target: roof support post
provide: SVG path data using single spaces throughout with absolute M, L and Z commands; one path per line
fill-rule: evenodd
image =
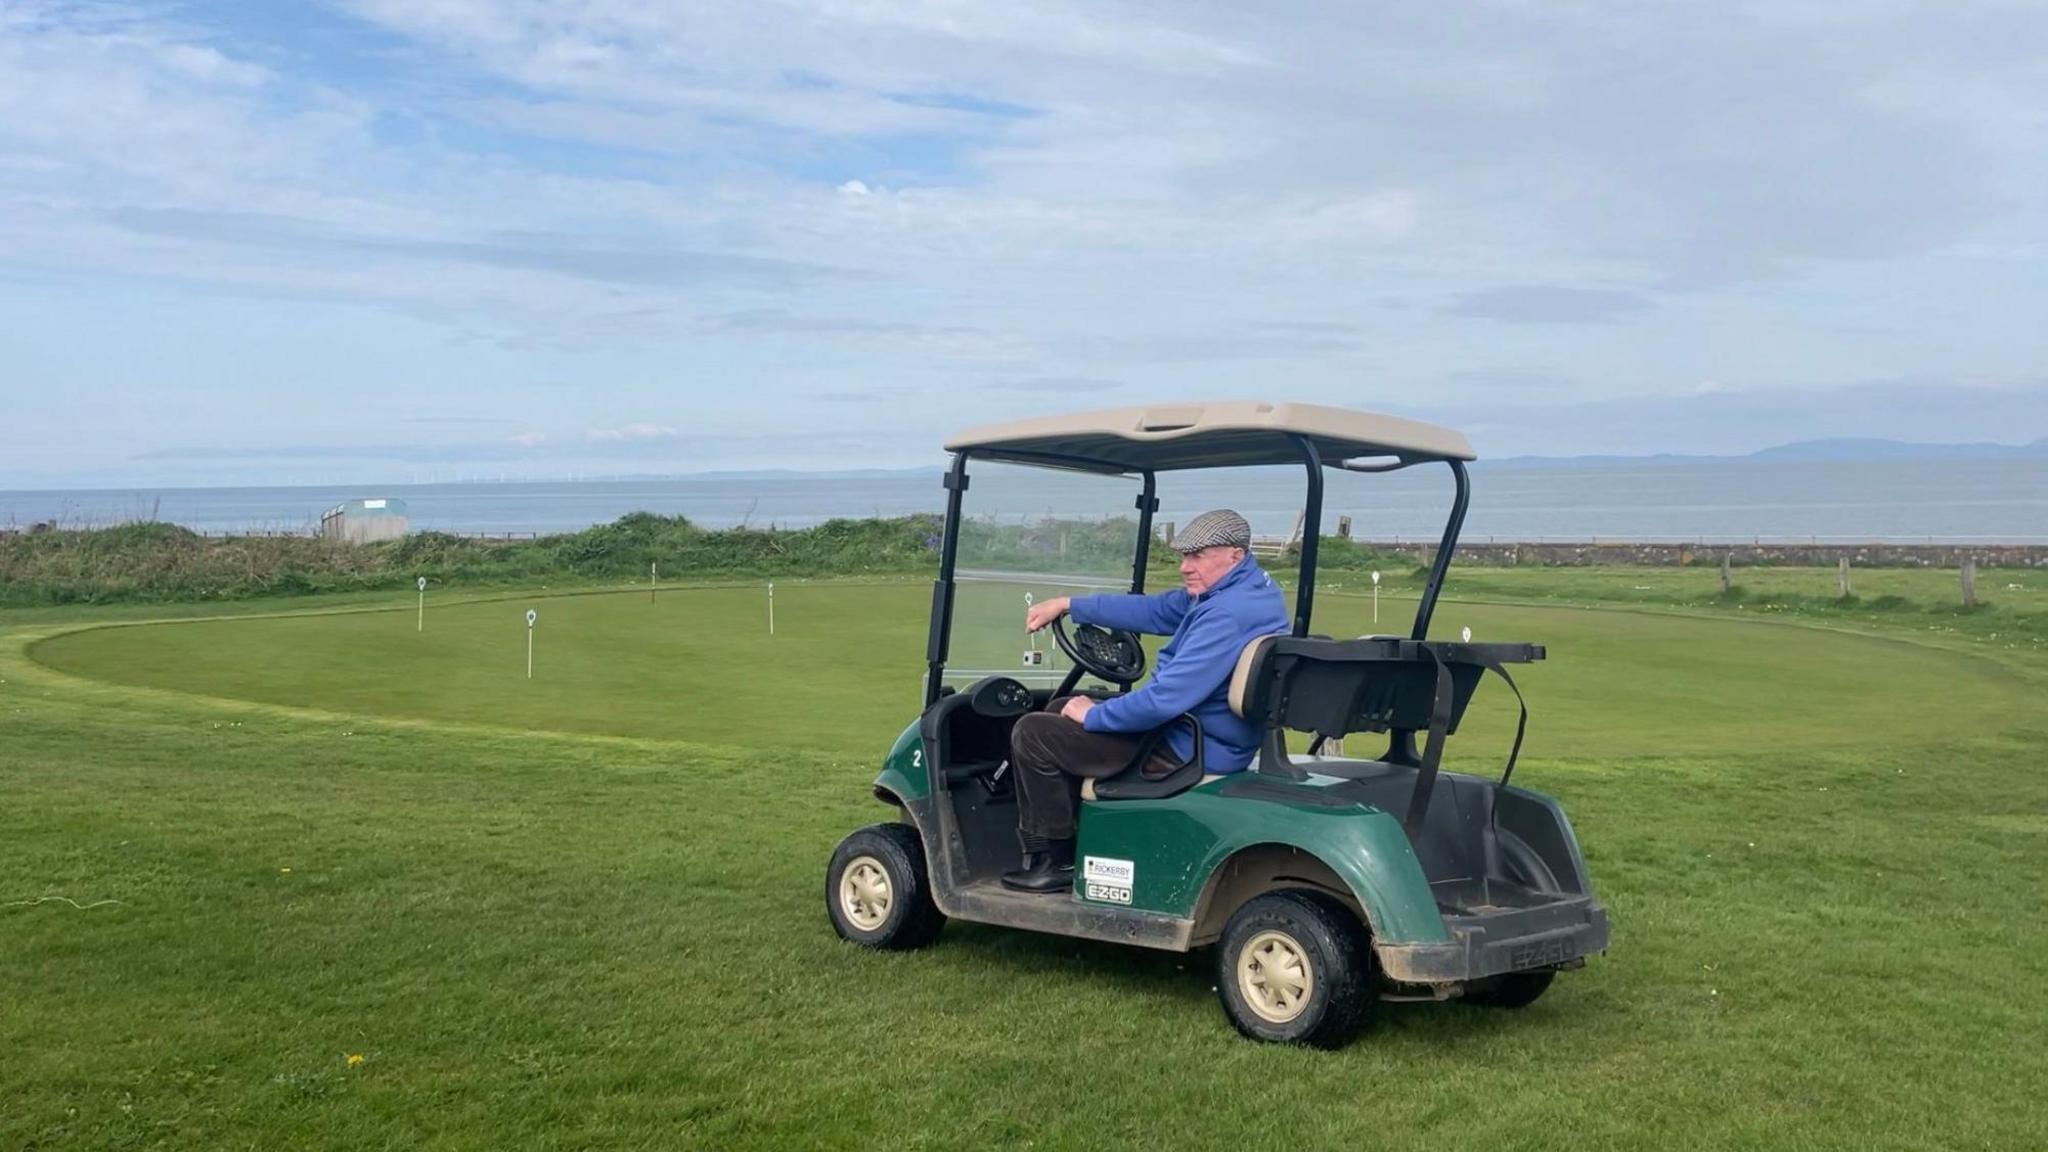
M 1293 635 L 1298 638 L 1307 637 L 1312 615 L 1324 488 L 1323 465 L 1320 453 L 1308 436 L 1290 435 L 1300 450 L 1306 467 L 1308 482 L 1307 497 L 1303 515 L 1303 527 Z
M 939 698 L 944 666 L 949 650 L 954 581 L 963 499 L 969 484 L 966 468 L 968 452 L 962 451 L 955 454 L 951 467 L 943 481 L 947 494 L 939 573 L 933 587 L 927 649 L 927 671 L 923 706 L 928 710 Z
M 1458 541 L 1470 499 L 1470 481 L 1463 462 L 1454 459 L 1447 461 L 1455 480 L 1456 487 L 1453 507 L 1437 552 L 1433 560 L 1427 582 L 1421 598 L 1411 632 L 1411 640 L 1425 641 L 1439 594 Z
M 1152 533 L 1153 517 L 1159 506 L 1159 502 L 1156 496 L 1156 477 L 1154 472 L 1146 471 L 1142 473 L 1143 488 L 1135 503 L 1139 513 L 1138 536 L 1135 552 L 1130 590 L 1133 594 L 1144 593 Z

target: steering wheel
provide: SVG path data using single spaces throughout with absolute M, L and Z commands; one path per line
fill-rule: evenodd
M 1062 615 L 1052 622 L 1052 631 L 1059 647 L 1079 668 L 1105 681 L 1124 688 L 1144 677 L 1146 655 L 1135 632 L 1119 629 L 1106 629 L 1095 625 L 1077 624 L 1070 636 L 1066 616 Z

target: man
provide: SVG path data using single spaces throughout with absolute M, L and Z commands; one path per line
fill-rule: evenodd
M 1128 767 L 1144 734 L 1193 712 L 1203 728 L 1205 771 L 1219 775 L 1248 767 L 1261 737 L 1256 727 L 1229 711 L 1228 684 L 1244 646 L 1256 637 L 1286 632 L 1290 623 L 1280 590 L 1250 554 L 1250 527 L 1241 515 L 1225 508 L 1199 514 L 1174 541 L 1183 587 L 1151 595 L 1103 595 L 1053 599 L 1030 606 L 1025 626 L 1034 633 L 1066 613 L 1079 623 L 1173 637 L 1159 652 L 1152 678 L 1138 691 L 1101 701 L 1078 695 L 1053 700 L 1046 711 L 1023 716 L 1012 730 L 1011 763 L 1016 772 L 1024 868 L 1003 875 L 1004 886 L 1024 891 L 1056 892 L 1072 886 L 1079 778 L 1110 776 Z M 1189 762 L 1194 756 L 1192 734 L 1187 724 L 1176 724 L 1141 771 L 1156 778 Z

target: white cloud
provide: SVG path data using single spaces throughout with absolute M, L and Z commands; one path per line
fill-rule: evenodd
M 598 443 L 642 442 L 674 439 L 678 434 L 676 428 L 648 423 L 637 423 L 615 428 L 593 429 L 588 432 L 588 440 Z
M 1985 210 L 1985 144 L 1920 116 L 1930 68 L 1889 45 L 1758 86 L 1755 75 L 1842 31 L 1843 17 L 1779 13 L 1749 40 L 1676 12 L 1657 22 L 1612 20 L 1607 13 L 1496 11 L 1487 34 L 1416 13 L 1362 23 L 1331 11 L 1280 24 L 1201 4 L 1160 11 L 1098 4 L 1009 11 L 943 5 L 772 5 L 689 14 L 615 0 L 587 0 L 568 12 L 542 0 L 360 1 L 348 9 L 419 46 L 435 83 L 406 93 L 357 94 L 254 62 L 253 49 L 135 15 L 66 18 L 82 9 L 37 6 L 0 34 L 0 99 L 18 111 L 0 131 L 40 142 L 0 172 L 62 156 L 62 175 L 12 178 L 46 216 L 23 233 L 69 233 L 22 249 L 60 262 L 67 244 L 89 248 L 87 261 L 162 267 L 172 255 L 96 229 L 94 209 L 113 201 L 280 213 L 359 226 L 368 218 L 461 241 L 485 230 L 559 229 L 595 210 L 668 242 L 873 266 L 899 276 L 956 277 L 946 257 L 1077 264 L 1108 256 L 1151 260 L 1172 280 L 1201 253 L 1266 274 L 1286 274 L 1280 262 L 1357 260 L 1454 277 L 1479 264 L 1498 280 L 1569 283 L 1618 268 L 1636 283 L 1700 284 L 1760 275 L 1799 257 L 1867 258 L 1957 239 Z M 691 158 L 689 170 L 610 174 L 451 147 L 434 131 L 419 148 L 380 147 L 375 124 L 438 117 L 609 148 L 653 149 Z M 885 193 L 873 176 L 841 180 L 829 206 L 781 169 L 813 152 L 879 148 L 863 167 L 908 166 Z M 450 276 L 442 303 L 455 310 L 540 295 L 569 328 L 608 305 L 596 293 L 563 310 L 562 290 L 518 277 L 481 297 Z M 1690 28 L 1696 56 L 1650 83 L 1582 66 L 1588 56 L 1668 55 L 1667 39 Z M 276 281 L 231 252 L 184 265 L 200 275 Z M 296 262 L 289 275 L 353 296 L 348 270 Z M 2042 133 L 2009 118 L 1988 134 L 2011 156 Z M 903 133 L 945 157 L 888 158 Z M 464 81 L 480 72 L 515 95 L 475 98 Z M 1970 76 L 1973 92 L 2016 92 L 1996 70 Z M 442 288 L 412 277 L 388 291 L 401 296 Z M 935 262 L 901 268 L 905 245 Z
M 611 0 L 335 0 L 298 39 L 283 17 L 253 40 L 204 6 L 0 2 L 0 274 L 36 287 L 69 276 L 298 307 L 300 323 L 439 361 L 447 380 L 478 380 L 526 362 L 579 384 L 544 421 L 564 451 L 604 412 L 635 412 L 699 431 L 695 406 L 743 379 L 751 406 L 722 431 L 743 436 L 797 388 L 899 397 L 876 410 L 919 444 L 993 403 L 985 381 L 1116 377 L 1128 397 L 1237 394 L 1262 388 L 1368 406 L 1407 403 L 1432 383 L 1495 365 L 1530 366 L 1594 400 L 1712 379 L 1736 398 L 1789 378 L 1823 388 L 1893 372 L 1972 380 L 2013 379 L 2048 358 L 2037 255 L 2048 248 L 2048 212 L 2031 190 L 2048 181 L 2048 78 L 2038 62 L 2048 15 L 2025 6 L 1977 5 L 1966 11 L 1752 3 L 1712 9 L 1486 4 L 1481 17 L 1422 6 L 1301 8 L 1280 21 L 1239 5 L 1062 2 L 1025 6 L 777 0 L 696 10 Z M 228 343 L 143 365 L 105 341 L 73 340 L 54 360 L 164 391 L 237 376 L 240 351 Z M 10 378 L 57 410 L 75 379 Z M 644 442 L 650 424 L 592 430 L 581 444 Z M 693 379 L 675 402 L 647 380 Z M 451 411 L 476 398 L 448 384 Z

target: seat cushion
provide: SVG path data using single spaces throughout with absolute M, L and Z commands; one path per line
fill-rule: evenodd
M 1227 699 L 1231 711 L 1242 719 L 1245 715 L 1245 710 L 1252 671 L 1265 645 L 1276 637 L 1262 636 L 1252 640 L 1242 649 L 1229 684 Z
M 1083 781 L 1080 793 L 1082 800 L 1091 802 L 1096 801 L 1095 788 L 1095 779 L 1086 777 Z M 1224 778 L 1224 774 L 1205 774 L 1196 787 Z

